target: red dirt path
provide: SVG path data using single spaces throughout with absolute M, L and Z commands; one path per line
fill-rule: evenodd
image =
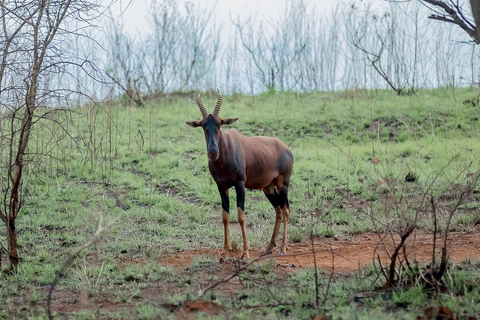
M 364 233 L 356 235 L 337 238 L 314 238 L 314 245 L 317 263 L 317 267 L 329 271 L 334 267 L 334 273 L 347 274 L 373 262 L 373 257 L 380 255 L 383 265 L 387 265 L 388 257 L 385 248 L 391 253 L 393 249 L 392 238 L 386 238 L 384 247 L 376 233 Z M 97 297 L 93 298 L 88 296 L 86 292 L 72 292 L 65 290 L 55 290 L 52 310 L 60 317 L 68 315 L 75 311 L 86 309 L 99 309 L 113 311 L 134 306 L 139 300 L 132 298 L 123 303 L 116 302 L 116 298 L 107 292 L 99 292 Z M 171 265 L 182 271 L 192 275 L 192 283 L 201 288 L 206 288 L 213 283 L 207 278 L 211 272 L 215 272 L 219 279 L 226 278 L 234 273 L 238 265 L 234 260 L 226 260 L 220 268 L 211 266 L 193 273 L 189 270 L 193 258 L 197 256 L 205 256 L 219 257 L 220 249 L 191 250 L 162 256 L 157 263 Z M 449 232 L 448 251 L 451 262 L 459 263 L 467 259 L 475 260 L 480 259 L 480 225 L 476 225 L 470 232 Z M 277 264 L 275 272 L 279 278 L 285 279 L 289 273 L 302 268 L 310 268 L 314 266 L 312 250 L 312 244 L 308 241 L 301 243 L 291 243 L 285 257 L 272 256 Z M 411 235 L 406 247 L 409 261 L 421 263 L 430 261 L 432 254 L 433 238 L 432 234 L 424 231 L 416 231 Z M 177 319 L 196 319 L 197 313 L 202 312 L 210 314 L 221 314 L 225 311 L 223 307 L 207 301 L 199 300 L 178 305 L 164 306 L 175 313 Z M 142 289 L 141 299 L 151 301 L 161 301 L 166 294 L 173 294 L 183 292 L 184 286 L 174 282 L 149 281 L 144 279 L 146 287 Z M 242 285 L 237 277 L 215 288 L 221 294 L 234 296 Z M 440 256 L 442 242 L 440 234 L 437 240 L 437 260 Z M 132 258 L 129 263 L 143 264 L 142 259 Z M 251 258 L 257 258 L 260 250 L 251 250 Z M 239 257 L 241 252 L 232 252 L 232 257 Z M 14 304 L 20 305 L 24 303 L 21 297 Z M 398 243 L 398 236 L 393 239 Z
M 374 233 L 365 233 L 356 235 L 338 238 L 314 238 L 314 245 L 317 263 L 317 267 L 331 271 L 333 262 L 335 272 L 351 272 L 373 262 L 373 257 L 380 255 L 383 265 L 387 263 L 388 256 L 387 252 L 392 253 L 394 249 L 393 241 L 398 244 L 400 237 L 387 237 L 383 240 L 385 244 L 383 246 L 378 235 Z M 448 238 L 448 253 L 450 262 L 458 263 L 468 259 L 480 259 L 480 226 L 476 225 L 472 232 L 450 232 Z M 314 263 L 311 242 L 289 244 L 287 256 L 272 256 L 276 262 L 287 268 L 295 269 L 313 267 Z M 417 261 L 422 264 L 432 259 L 433 234 L 423 231 L 415 231 L 406 242 L 406 251 L 410 262 Z M 159 263 L 165 263 L 180 268 L 190 265 L 193 257 L 205 255 L 218 257 L 221 251 L 220 249 L 199 249 L 168 255 L 160 259 Z M 443 244 L 442 235 L 438 235 L 436 242 L 436 258 L 440 257 Z M 251 250 L 251 258 L 256 258 L 260 255 L 260 250 Z M 240 257 L 242 252 L 231 252 L 232 257 Z
M 337 238 L 314 238 L 314 245 L 317 263 L 317 267 L 329 271 L 334 267 L 334 273 L 347 274 L 373 262 L 373 257 L 380 255 L 383 266 L 387 265 L 388 259 L 387 249 L 391 254 L 393 250 L 392 237 L 384 239 L 385 246 L 382 245 L 378 235 L 374 233 L 364 233 L 356 235 Z M 195 277 L 192 282 L 204 289 L 213 283 L 207 278 L 211 272 L 215 272 L 219 279 L 226 278 L 234 273 L 237 265 L 234 260 L 228 260 L 219 267 L 208 267 L 203 271 L 192 273 L 188 269 L 192 263 L 193 258 L 197 256 L 205 256 L 219 257 L 221 248 L 184 251 L 174 254 L 164 255 L 157 263 L 171 265 Z M 89 298 L 88 294 L 56 290 L 51 310 L 61 315 L 67 315 L 74 311 L 85 309 L 102 309 L 111 311 L 130 307 L 136 304 L 137 299 L 132 299 L 125 303 L 117 303 L 115 297 L 104 293 L 95 299 Z M 449 232 L 448 250 L 450 261 L 456 263 L 469 259 L 475 260 L 480 259 L 480 225 L 476 225 L 470 232 Z M 314 267 L 314 263 L 311 243 L 307 241 L 302 243 L 290 243 L 286 256 L 272 256 L 277 264 L 274 272 L 281 278 L 286 278 L 290 272 L 304 268 Z M 406 245 L 407 254 L 410 262 L 424 263 L 430 261 L 432 255 L 433 237 L 431 233 L 419 230 L 413 233 Z M 171 307 L 178 319 L 196 319 L 197 312 L 204 312 L 210 314 L 221 314 L 225 312 L 224 308 L 211 302 L 200 300 Z M 182 292 L 185 288 L 177 283 L 165 282 L 147 282 L 142 290 L 141 299 L 152 301 L 161 301 L 165 294 L 173 294 Z M 215 288 L 223 294 L 234 296 L 242 285 L 237 277 Z M 438 260 L 443 240 L 438 237 L 436 254 Z M 251 250 L 251 259 L 259 256 L 260 250 Z M 143 264 L 142 259 L 132 258 L 129 263 Z M 241 252 L 232 252 L 232 257 L 240 257 Z M 398 236 L 393 239 L 398 243 Z

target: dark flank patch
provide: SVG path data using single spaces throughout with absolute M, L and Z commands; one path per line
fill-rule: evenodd
M 266 194 L 267 199 L 268 199 L 273 206 L 274 208 L 280 207 L 280 205 L 278 197 L 275 191 L 273 194 Z
M 241 151 L 238 147 L 236 142 L 235 139 L 231 139 L 231 150 L 234 154 L 234 166 L 237 173 L 239 177 L 243 177 L 245 174 L 245 169 L 243 165 L 244 161 L 243 155 Z
M 282 151 L 277 160 L 277 168 L 280 174 L 291 171 L 291 169 L 293 165 L 293 160 L 294 158 L 292 152 L 288 149 Z

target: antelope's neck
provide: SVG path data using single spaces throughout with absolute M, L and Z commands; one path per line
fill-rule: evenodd
M 239 181 L 244 179 L 244 172 L 241 158 L 238 151 L 235 139 L 226 133 L 222 132 L 218 141 L 219 157 L 216 161 L 209 160 L 209 170 L 218 186 L 228 189 L 233 186 Z
M 228 159 L 230 154 L 230 150 L 229 139 L 228 134 L 224 133 L 220 128 L 220 133 L 218 141 L 219 154 L 219 158 L 216 161 L 212 162 L 216 165 L 223 165 L 224 162 L 229 160 Z

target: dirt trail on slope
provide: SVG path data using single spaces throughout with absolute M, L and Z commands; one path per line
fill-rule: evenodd
M 378 235 L 374 233 L 363 233 L 355 235 L 336 238 L 314 238 L 314 244 L 317 267 L 330 271 L 333 265 L 335 272 L 352 272 L 373 262 L 373 257 L 377 260 L 379 254 L 383 265 L 387 265 L 388 253 L 392 253 L 394 249 L 394 242 L 399 244 L 399 237 L 386 237 L 382 243 Z M 468 259 L 475 260 L 480 259 L 480 225 L 476 225 L 473 231 L 467 232 L 450 232 L 448 238 L 448 253 L 450 262 L 458 263 Z M 311 241 L 299 243 L 290 243 L 287 252 L 287 256 L 271 256 L 280 265 L 286 268 L 293 269 L 314 267 L 314 261 Z M 431 261 L 434 239 L 432 233 L 420 230 L 413 233 L 406 243 L 406 250 L 408 258 L 411 263 L 417 260 L 419 264 Z M 181 268 L 185 267 L 191 264 L 194 257 L 205 255 L 219 257 L 221 249 L 204 249 L 184 251 L 162 257 L 159 262 Z M 441 249 L 443 245 L 443 237 L 439 234 L 436 241 L 436 254 L 437 260 L 441 255 Z M 255 248 L 251 253 L 251 258 L 257 258 L 262 251 Z M 241 252 L 231 252 L 232 257 L 241 257 Z

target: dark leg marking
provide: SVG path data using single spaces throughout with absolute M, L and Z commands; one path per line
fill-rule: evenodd
M 283 218 L 284 228 L 282 243 L 280 250 L 280 255 L 286 255 L 287 243 L 287 233 L 290 211 L 288 199 L 288 192 L 289 176 L 287 177 L 281 177 L 279 180 L 279 185 L 276 186 L 280 190 L 279 195 L 279 200 Z
M 229 193 L 228 189 L 225 189 L 219 186 L 218 185 L 218 189 L 222 200 L 222 220 L 224 227 L 224 248 L 221 255 L 221 259 L 224 257 L 228 256 L 229 249 L 230 250 L 231 250 L 229 231 Z
M 276 213 L 276 219 L 274 228 L 270 242 L 266 248 L 265 253 L 271 253 L 276 245 L 276 239 L 278 236 L 279 231 L 282 219 L 282 212 L 280 206 L 280 200 L 275 187 L 275 183 L 273 183 L 263 189 L 264 192 L 267 198 L 270 202 L 274 208 Z
M 229 213 L 229 200 L 228 189 L 224 189 L 224 188 L 218 185 L 217 186 L 221 197 L 222 205 L 222 209 L 228 213 Z
M 245 189 L 244 182 L 238 182 L 235 186 L 236 193 L 237 197 L 237 207 L 244 211 L 245 195 Z
M 241 229 L 243 241 L 243 249 L 242 258 L 244 257 L 249 258 L 249 251 L 250 247 L 247 240 L 246 234 L 245 221 L 246 221 L 245 216 L 244 208 L 245 194 L 245 190 L 244 183 L 242 182 L 238 182 L 235 186 L 237 197 L 238 222 L 239 222 Z

